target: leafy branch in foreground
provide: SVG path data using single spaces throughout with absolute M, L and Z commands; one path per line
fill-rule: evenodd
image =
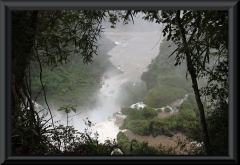
M 85 124 L 87 127 L 84 132 L 79 132 L 75 130 L 73 126 L 66 126 L 60 125 L 54 129 L 52 131 L 50 139 L 52 139 L 51 142 L 56 149 L 58 150 L 60 155 L 64 154 L 65 155 L 111 155 L 113 154 L 115 150 L 119 148 L 115 140 L 111 141 L 112 140 L 106 140 L 103 144 L 98 142 L 98 136 L 100 136 L 96 133 L 94 133 L 94 138 L 92 135 L 91 128 L 93 125 L 93 123 L 87 119 L 88 120 L 84 120 Z

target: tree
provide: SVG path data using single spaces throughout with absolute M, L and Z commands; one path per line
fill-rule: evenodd
M 228 16 L 226 11 L 162 11 L 160 16 L 160 11 L 149 11 L 129 10 L 121 12 L 115 11 L 95 10 L 97 11 L 13 11 L 12 16 L 12 97 L 12 107 L 13 125 L 20 123 L 25 123 L 25 127 L 31 126 L 33 131 L 39 129 L 38 115 L 34 109 L 34 105 L 32 101 L 29 74 L 29 64 L 31 60 L 39 61 L 40 70 L 45 65 L 55 66 L 67 61 L 70 53 L 81 53 L 83 60 L 86 64 L 91 63 L 93 57 L 97 52 L 98 48 L 97 41 L 102 31 L 101 22 L 107 17 L 114 27 L 121 18 L 125 24 L 129 22 L 136 14 L 141 12 L 145 14 L 143 19 L 159 23 L 161 22 L 165 24 L 163 31 L 164 35 L 167 36 L 167 40 L 172 40 L 178 46 L 172 54 L 176 53 L 175 57 L 176 61 L 175 65 L 180 65 L 185 58 L 189 75 L 190 74 L 196 100 L 200 114 L 201 123 L 204 136 L 204 143 L 207 155 L 212 153 L 208 134 L 208 130 L 202 100 L 201 94 L 214 103 L 210 108 L 218 110 L 216 113 L 211 113 L 214 120 L 219 114 L 225 122 L 224 114 L 227 114 L 228 96 L 228 32 Z M 197 80 L 203 76 L 207 76 L 209 86 L 203 88 L 202 93 L 199 89 Z M 216 63 L 211 68 L 209 65 L 210 58 L 215 58 Z M 30 114 L 31 118 L 26 120 L 25 116 L 26 112 Z M 42 75 L 41 70 L 39 76 L 41 80 Z M 41 81 L 42 89 L 44 90 L 44 85 Z M 17 139 L 12 141 L 17 143 Z M 215 126 L 214 128 L 220 128 Z
M 65 111 L 65 112 L 67 115 L 67 127 L 68 125 L 68 121 L 69 123 L 68 119 L 68 117 L 69 119 L 68 114 L 72 111 L 76 113 L 76 109 L 77 105 L 73 105 L 69 104 L 70 105 L 64 105 L 59 108 L 58 111 Z
M 183 59 L 186 59 L 187 67 L 189 75 L 190 74 L 192 82 L 192 86 L 194 91 L 196 101 L 200 114 L 201 123 L 204 136 L 204 143 L 207 154 L 211 154 L 212 150 L 210 144 L 203 104 L 201 100 L 201 94 L 199 89 L 197 80 L 199 77 L 208 76 L 211 83 L 213 79 L 219 80 L 223 88 L 222 88 L 225 93 L 224 99 L 227 99 L 226 95 L 228 86 L 227 85 L 227 78 L 228 70 L 226 66 L 218 73 L 215 72 L 215 65 L 211 69 L 208 65 L 210 57 L 214 57 L 217 55 L 219 59 L 215 61 L 221 66 L 227 63 L 228 59 L 227 54 L 228 47 L 227 32 L 227 12 L 223 11 L 162 11 L 163 22 L 167 24 L 166 25 L 163 31 L 165 36 L 166 34 L 168 40 L 173 40 L 178 46 L 176 50 L 172 54 L 176 52 L 176 61 L 175 65 L 179 65 Z M 206 89 L 211 91 L 212 96 L 219 95 L 211 87 Z M 222 80 L 219 79 L 224 75 Z M 223 60 L 218 60 L 221 58 Z M 218 79 L 215 77 L 219 77 Z
M 146 118 L 153 118 L 157 116 L 158 114 L 156 110 L 149 107 L 144 107 L 142 111 L 142 115 Z
M 12 16 L 12 34 L 13 38 L 12 51 L 12 79 L 13 113 L 17 113 L 16 109 L 21 109 L 22 103 L 27 109 L 29 103 L 32 111 L 32 117 L 34 120 L 34 111 L 33 113 L 34 106 L 31 100 L 30 77 L 29 79 L 30 72 L 29 65 L 31 61 L 38 61 L 40 68 L 39 76 L 41 80 L 42 76 L 42 68 L 46 65 L 54 67 L 65 62 L 65 63 L 69 61 L 70 53 L 81 54 L 84 63 L 88 64 L 93 62 L 93 56 L 98 54 L 97 53 L 99 46 L 97 42 L 101 35 L 103 29 L 101 24 L 106 18 L 114 25 L 118 19 L 117 15 L 123 17 L 120 12 L 115 12 L 102 10 L 86 11 L 66 11 L 64 10 L 60 11 L 13 11 Z M 41 82 L 42 88 L 44 91 L 44 84 Z M 27 99 L 27 103 L 22 102 Z
M 81 53 L 84 63 L 91 63 L 93 55 L 97 53 L 98 48 L 97 41 L 100 35 L 102 29 L 101 25 L 102 19 L 106 18 L 105 11 L 62 11 L 13 11 L 12 14 L 12 88 L 12 126 L 13 128 L 20 123 L 24 124 L 19 128 L 29 128 L 29 131 L 33 131 L 37 130 L 41 132 L 40 128 L 42 128 L 38 119 L 39 115 L 34 106 L 34 99 L 31 95 L 30 66 L 30 61 L 38 61 L 40 68 L 39 78 L 42 79 L 42 68 L 45 65 L 55 66 L 64 62 L 67 62 L 70 52 Z M 29 138 L 36 143 L 41 143 L 36 141 L 32 135 L 34 133 L 27 132 L 23 129 L 27 138 L 22 138 L 16 132 L 12 132 L 13 141 L 13 147 L 19 143 L 24 144 L 29 142 Z M 34 152 L 31 148 L 31 144 L 29 144 L 29 148 L 25 147 L 28 153 Z M 26 119 L 26 113 L 32 115 Z M 44 90 L 44 85 L 41 80 L 42 89 Z M 27 141 L 23 142 L 20 142 L 22 139 Z M 54 128 L 54 123 L 52 119 L 52 124 Z M 52 113 L 48 107 L 50 114 Z M 47 101 L 46 96 L 45 97 L 45 101 Z

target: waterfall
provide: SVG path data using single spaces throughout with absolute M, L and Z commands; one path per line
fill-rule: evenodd
M 36 102 L 34 102 L 34 107 L 38 113 L 39 112 L 40 112 L 44 115 L 46 115 L 47 111 L 46 108 L 45 108 L 41 105 Z
M 84 132 L 84 130 L 87 126 L 85 124 L 83 120 L 87 118 L 96 125 L 91 127 L 93 134 L 97 131 L 99 135 L 99 139 L 102 144 L 106 138 L 111 139 L 116 139 L 116 136 L 119 131 L 119 122 L 116 124 L 117 118 L 122 121 L 126 116 L 121 114 L 119 105 L 116 105 L 115 101 L 120 91 L 120 86 L 127 81 L 136 82 L 141 81 L 140 77 L 143 72 L 147 70 L 148 63 L 149 65 L 152 59 L 156 57 L 159 52 L 158 47 L 154 48 L 152 47 L 159 42 L 160 34 L 156 31 L 152 32 L 115 32 L 113 33 L 109 32 L 105 32 L 105 36 L 114 42 L 115 42 L 116 46 L 106 54 L 112 55 L 109 58 L 110 62 L 117 67 L 123 73 L 114 77 L 109 77 L 107 73 L 103 74 L 101 81 L 102 88 L 100 90 L 97 103 L 99 103 L 99 106 L 92 110 L 84 109 L 80 109 L 79 110 L 77 106 L 77 112 L 81 111 L 82 112 L 78 115 L 71 118 L 70 126 L 71 125 L 80 132 Z M 57 115 L 58 119 L 62 123 L 60 124 L 66 125 L 66 115 L 57 113 L 58 105 L 51 107 L 53 116 Z M 34 103 L 37 110 L 39 112 L 46 116 L 46 120 L 50 118 L 50 114 L 47 114 L 48 110 L 43 108 L 40 104 Z M 138 108 L 146 106 L 141 102 L 136 104 Z M 69 116 L 75 115 L 76 114 L 70 111 Z M 55 122 L 55 116 L 54 119 Z
M 187 100 L 188 96 L 188 94 L 186 94 L 183 99 L 183 101 Z
M 143 108 L 147 105 L 143 104 L 143 102 L 139 102 L 134 104 L 133 103 L 130 107 L 130 108 L 134 108 L 138 109 Z

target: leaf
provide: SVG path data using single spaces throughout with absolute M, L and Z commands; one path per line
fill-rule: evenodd
M 76 108 L 71 109 L 76 113 Z
M 38 133 L 33 129 L 31 129 L 35 134 L 36 135 L 38 136 Z

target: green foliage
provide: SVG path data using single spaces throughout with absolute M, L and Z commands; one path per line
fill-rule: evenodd
M 94 133 L 95 137 L 91 137 L 91 133 L 89 132 L 90 128 L 92 125 L 91 121 L 87 120 L 85 120 L 85 124 L 87 127 L 84 133 L 78 132 L 74 128 L 73 126 L 67 126 L 65 127 L 62 125 L 57 126 L 52 132 L 51 136 L 52 142 L 61 152 L 60 154 L 69 155 L 111 155 L 114 150 L 118 147 L 115 140 L 111 141 L 110 140 L 106 140 L 103 144 L 98 142 L 98 134 Z
M 126 139 L 126 137 L 125 133 L 124 133 L 120 131 L 117 135 L 117 141 L 121 140 L 122 139 Z
M 130 120 L 140 119 L 144 118 L 142 115 L 142 110 L 140 110 L 133 108 L 135 109 L 129 108 L 124 108 L 123 110 L 123 114 L 128 116 L 125 118 L 125 119 L 129 121 Z
M 157 112 L 159 113 L 164 111 L 160 108 L 157 108 Z
M 158 114 L 156 110 L 149 107 L 144 107 L 142 110 L 142 115 L 147 119 L 151 119 L 157 116 Z
M 187 149 L 186 146 L 188 142 L 180 139 L 177 139 L 177 146 L 175 147 L 166 147 L 161 144 L 160 145 L 150 146 L 147 141 L 140 142 L 137 140 L 133 139 L 130 141 L 123 132 L 119 132 L 117 136 L 118 145 L 121 150 L 124 151 L 124 155 L 177 155 L 183 153 L 187 155 L 199 155 L 204 154 L 202 147 L 198 148 L 191 146 Z
M 192 104 L 191 103 L 191 102 L 187 100 L 184 100 L 180 106 L 179 107 L 179 111 L 181 111 L 187 109 L 191 109 L 195 106 Z
M 136 141 L 138 140 L 132 140 L 131 143 L 130 152 L 131 150 L 131 155 L 161 155 L 165 152 L 161 153 L 162 152 L 158 153 L 162 150 L 159 150 L 157 148 L 157 147 L 150 146 L 149 147 L 148 142 L 141 142 L 143 143 Z M 165 153 L 166 155 L 166 152 Z
M 219 110 L 227 104 L 228 96 L 228 25 L 228 12 L 224 11 L 218 11 L 214 10 L 210 11 L 196 11 L 186 10 L 184 11 L 163 11 L 161 14 L 163 18 L 162 20 L 166 25 L 163 30 L 164 36 L 167 36 L 167 40 L 172 40 L 177 46 L 174 52 L 176 53 L 176 61 L 175 65 L 180 65 L 182 60 L 186 58 L 188 62 L 188 70 L 194 83 L 198 77 L 200 79 L 204 77 L 207 81 L 206 85 L 201 88 L 201 95 L 207 97 L 206 101 L 210 106 L 211 110 L 220 114 L 215 116 L 216 117 L 223 113 Z M 207 131 L 206 121 L 205 119 L 204 110 L 201 105 L 201 99 L 199 95 L 197 83 L 193 84 L 195 90 L 197 103 L 202 115 L 200 115 L 202 123 L 202 131 L 204 131 L 205 138 L 205 146 L 207 153 L 212 154 L 213 152 L 210 146 L 208 135 L 210 132 Z M 221 151 L 225 150 L 225 155 L 227 150 L 226 138 L 221 139 L 226 142 Z M 216 129 L 221 130 L 222 128 L 217 126 Z M 227 125 L 223 126 L 227 128 Z M 227 121 L 223 122 L 227 123 Z
M 189 93 L 187 97 L 187 100 L 192 104 L 196 104 L 196 101 L 194 93 Z
M 189 137 L 193 139 L 198 139 L 200 142 L 202 137 L 200 137 L 199 132 L 200 127 L 196 112 L 192 109 L 185 109 L 187 108 L 181 109 L 181 110 L 178 114 L 169 116 L 162 119 L 161 118 L 157 118 L 158 113 L 156 110 L 149 107 L 145 107 L 145 108 L 139 110 L 130 108 L 124 108 L 122 109 L 122 113 L 127 116 L 124 120 L 124 122 L 122 126 L 120 126 L 120 129 L 128 129 L 137 134 L 142 135 L 148 135 L 152 134 L 153 136 L 164 135 L 168 135 L 173 133 L 171 132 L 178 131 L 184 133 Z
M 129 108 L 122 108 L 121 110 L 123 115 L 127 115 L 128 116 L 124 119 L 124 123 L 120 126 L 120 129 L 125 129 L 128 122 L 132 120 L 142 119 L 146 118 L 142 115 L 142 110 L 135 109 Z
M 196 114 L 193 110 L 189 109 L 185 109 L 183 110 L 179 113 L 179 115 L 180 117 L 186 119 L 184 120 L 192 121 L 196 119 Z
M 71 102 L 74 104 L 83 104 L 88 100 L 85 95 L 80 95 L 80 97 L 78 100 L 74 99 L 73 101 L 73 98 L 80 93 L 90 94 L 100 87 L 100 84 L 90 75 L 86 74 L 86 69 L 81 62 L 79 62 L 72 66 L 68 65 L 57 68 L 56 67 L 54 71 L 50 71 L 50 67 L 43 70 L 43 76 L 42 80 L 45 87 L 46 93 L 49 99 L 49 101 L 52 100 L 61 100 L 62 105 L 68 103 L 66 102 Z M 40 82 L 40 80 L 37 74 L 33 73 L 32 74 L 32 85 L 33 87 L 32 92 L 33 96 L 35 96 L 39 94 L 41 87 Z M 39 102 L 42 102 L 44 96 L 42 92 L 39 96 Z M 64 96 L 68 95 L 68 97 L 67 98 Z M 70 68 L 67 70 L 68 66 Z
M 212 146 L 212 151 L 213 149 L 214 154 L 219 155 L 226 155 L 227 152 L 228 154 L 228 125 L 228 104 L 226 103 L 222 103 L 214 109 L 216 110 L 214 111 L 210 111 L 207 115 L 207 120 L 209 132 L 209 135 Z
M 130 147 L 130 143 L 128 139 L 125 134 L 126 133 L 124 133 L 120 131 L 117 135 L 117 143 L 118 145 L 125 154 L 129 154 L 130 152 L 129 151 Z
M 46 120 L 44 119 L 45 115 L 40 117 L 39 113 L 35 112 L 33 117 L 37 120 L 35 121 L 31 121 L 33 120 L 31 112 L 33 110 L 27 109 L 23 109 L 18 113 L 20 114 L 15 113 L 12 117 L 12 125 L 11 123 L 12 129 L 11 127 L 12 133 L 11 131 L 12 139 L 12 154 L 15 155 L 40 155 L 57 153 L 59 152 L 56 147 L 55 147 L 50 143 L 49 138 L 49 134 L 51 131 L 52 125 L 47 123 L 50 120 Z
M 121 111 L 123 115 L 129 115 L 131 113 L 129 112 L 135 111 L 133 112 L 138 112 L 138 110 L 134 108 L 135 109 L 131 108 L 129 108 L 125 107 L 127 108 L 122 108 Z
M 60 63 L 68 61 L 69 55 L 71 53 L 81 53 L 84 63 L 92 62 L 93 55 L 97 54 L 99 46 L 98 47 L 97 41 L 100 37 L 102 30 L 101 23 L 105 16 L 105 11 L 67 11 L 64 10 L 60 11 L 39 11 L 38 16 L 39 22 L 38 30 L 36 34 L 35 40 L 36 40 L 34 47 L 38 56 L 39 56 L 41 61 L 50 65 L 57 65 Z
M 70 104 L 68 105 L 64 105 L 57 110 L 60 111 L 65 111 L 65 113 L 71 113 L 69 112 L 74 111 L 76 114 L 76 109 L 77 105 L 74 105 Z
M 163 39 L 163 40 L 160 47 L 160 51 L 158 55 L 155 59 L 153 59 L 151 63 L 148 67 L 148 71 L 143 73 L 141 77 L 142 80 L 147 83 L 148 89 L 148 90 L 154 87 L 158 83 L 162 83 L 160 84 L 174 86 L 183 88 L 187 90 L 189 89 L 189 82 L 185 80 L 184 76 L 186 72 L 186 67 L 184 66 L 178 66 L 174 67 L 174 58 L 169 56 L 174 50 L 177 46 L 172 42 L 165 39 Z
M 182 88 L 188 92 L 189 90 L 190 92 L 190 82 L 186 81 L 186 79 L 184 75 L 183 77 L 183 73 L 179 71 L 181 73 L 163 75 L 164 76 L 160 75 L 158 78 L 158 82 L 162 83 L 161 84 L 161 85 L 173 87 L 180 88 Z
M 165 107 L 164 110 L 164 112 L 171 112 L 171 109 L 169 107 Z
M 149 146 L 147 142 L 142 142 L 142 143 L 134 139 L 130 141 L 123 132 L 119 132 L 117 136 L 117 139 L 119 147 L 124 151 L 124 154 L 129 155 L 159 155 L 163 154 L 164 152 L 162 152 L 160 153 L 161 150 L 156 147 L 150 146 Z M 165 154 L 167 154 L 167 152 L 165 152 Z M 161 149 L 165 150 L 162 148 L 161 148 Z
M 176 100 L 181 98 L 187 93 L 191 92 L 191 85 L 190 87 L 191 82 L 190 81 L 186 81 L 185 75 L 186 71 L 186 67 L 184 66 L 178 66 L 174 67 L 174 58 L 169 56 L 174 50 L 176 47 L 173 42 L 167 41 L 164 39 L 160 47 L 160 52 L 158 55 L 152 62 L 148 67 L 148 71 L 144 72 L 141 77 L 141 79 L 145 82 L 146 82 L 148 88 L 148 92 L 145 96 L 143 102 L 144 100 L 144 103 L 152 107 L 157 108 L 165 106 L 170 103 Z
M 149 131 L 150 125 L 150 121 L 146 120 L 131 120 L 127 123 L 126 128 L 130 130 L 136 134 L 143 135 L 150 135 L 150 129 Z
M 201 116 L 200 115 L 200 113 L 197 107 L 196 100 L 195 102 L 195 97 L 193 93 L 189 93 L 191 94 L 188 94 L 187 100 L 184 100 L 179 107 L 179 110 L 180 112 L 186 110 L 186 109 L 190 109 L 194 111 L 197 117 Z
M 165 106 L 170 103 L 174 101 L 183 97 L 186 93 L 186 92 L 184 89 L 180 88 L 172 87 L 161 85 L 160 84 L 150 90 L 149 91 L 147 95 L 146 95 L 144 99 L 144 103 L 150 106 L 150 107 L 159 108 Z
M 111 70 L 116 70 L 107 58 L 107 53 L 110 48 L 100 48 L 99 53 L 92 65 L 85 65 L 82 61 L 76 58 L 81 58 L 80 55 L 71 55 L 68 57 L 72 58 L 68 64 L 64 64 L 60 66 L 53 68 L 45 66 L 42 70 L 42 80 L 47 97 L 49 101 L 55 102 L 60 104 L 60 105 L 69 103 L 76 104 L 83 106 L 88 106 L 91 108 L 93 107 L 96 99 L 93 95 L 97 89 L 101 89 L 100 80 L 101 76 L 107 68 L 111 68 Z M 40 69 L 38 63 L 33 61 L 31 64 L 31 85 L 32 89 L 31 91 L 33 97 L 38 97 L 38 102 L 44 104 L 44 94 L 42 90 L 41 92 L 42 87 L 41 82 L 39 75 Z M 112 42 L 104 37 L 100 41 L 111 46 Z M 84 95 L 79 95 L 79 93 L 84 93 Z M 64 97 L 67 95 L 69 97 Z
M 118 88 L 122 90 L 120 91 L 118 97 L 117 95 L 116 103 L 117 103 L 122 107 L 127 107 L 131 105 L 132 103 L 141 102 L 146 94 L 147 93 L 146 84 L 142 82 L 132 83 L 134 82 L 125 82 Z
M 159 135 L 163 135 L 165 130 L 164 129 L 163 125 L 164 127 L 164 120 L 160 119 L 155 119 L 151 121 L 151 128 L 150 126 L 151 131 L 150 129 L 152 135 L 155 137 Z
M 207 96 L 206 104 L 209 105 L 207 119 L 212 146 L 213 154 L 228 154 L 228 45 L 228 11 L 195 11 L 189 10 L 181 11 L 170 11 L 166 10 L 161 12 L 161 19 L 158 11 L 134 11 L 128 10 L 124 12 L 106 11 L 13 11 L 12 16 L 12 78 L 12 92 L 13 96 L 12 107 L 12 148 L 13 154 L 41 154 L 62 153 L 83 155 L 96 154 L 110 154 L 115 145 L 108 142 L 100 145 L 96 139 L 90 138 L 89 134 L 81 134 L 81 140 L 73 142 L 75 130 L 71 127 L 54 127 L 54 133 L 49 131 L 46 121 L 42 124 L 31 100 L 38 96 L 38 92 L 42 90 L 42 83 L 52 98 L 58 98 L 62 96 L 62 100 L 67 100 L 65 96 L 69 95 L 69 99 L 77 93 L 83 93 L 79 99 L 72 101 L 84 104 L 88 95 L 94 90 L 99 88 L 98 83 L 95 78 L 99 72 L 94 71 L 93 76 L 86 77 L 85 73 L 89 71 L 83 64 L 91 62 L 99 47 L 97 42 L 102 30 L 101 23 L 109 14 L 113 27 L 120 18 L 126 23 L 140 12 L 145 14 L 144 19 L 158 23 L 165 23 L 163 31 L 168 40 L 172 40 L 175 44 L 163 41 L 160 54 L 148 67 L 149 71 L 143 73 L 142 80 L 146 82 L 148 93 L 144 100 L 152 107 L 160 107 L 174 99 L 179 98 L 182 93 L 190 93 L 189 84 L 183 81 L 183 77 L 179 76 L 186 72 L 186 68 L 179 66 L 186 59 L 191 59 L 188 65 L 188 71 L 197 75 L 193 79 L 207 77 L 207 85 L 201 91 L 202 96 Z M 179 129 L 189 134 L 189 130 L 200 130 L 193 111 L 185 102 L 179 115 L 162 121 L 162 129 L 166 132 Z M 157 127 L 148 121 L 140 109 L 136 115 L 131 114 L 127 121 L 132 123 L 136 126 L 126 125 L 137 131 L 149 132 L 146 128 Z M 59 74 L 49 72 L 50 68 L 47 68 L 44 63 L 54 67 L 71 59 L 73 66 L 80 61 L 75 61 L 75 55 L 82 57 L 83 63 L 79 63 L 77 74 L 71 74 L 67 68 L 72 66 L 60 68 Z M 130 148 L 129 153 L 135 154 L 140 152 L 157 153 L 155 149 L 148 147 L 147 143 L 124 143 L 125 148 Z M 58 133 L 63 139 L 56 136 L 56 145 L 49 142 L 48 133 L 53 135 Z M 29 67 L 31 60 L 44 65 L 37 69 L 36 65 Z M 59 151 L 59 143 L 64 144 L 64 151 Z M 48 76 L 44 76 L 41 83 L 38 78 L 42 76 L 42 72 Z M 36 74 L 30 78 L 28 72 L 32 71 Z M 208 64 L 212 57 L 214 64 Z M 81 84 L 81 90 L 74 89 Z M 134 128 L 140 124 L 141 128 Z M 44 96 L 39 96 L 42 100 Z M 205 130 L 204 135 L 208 134 Z

